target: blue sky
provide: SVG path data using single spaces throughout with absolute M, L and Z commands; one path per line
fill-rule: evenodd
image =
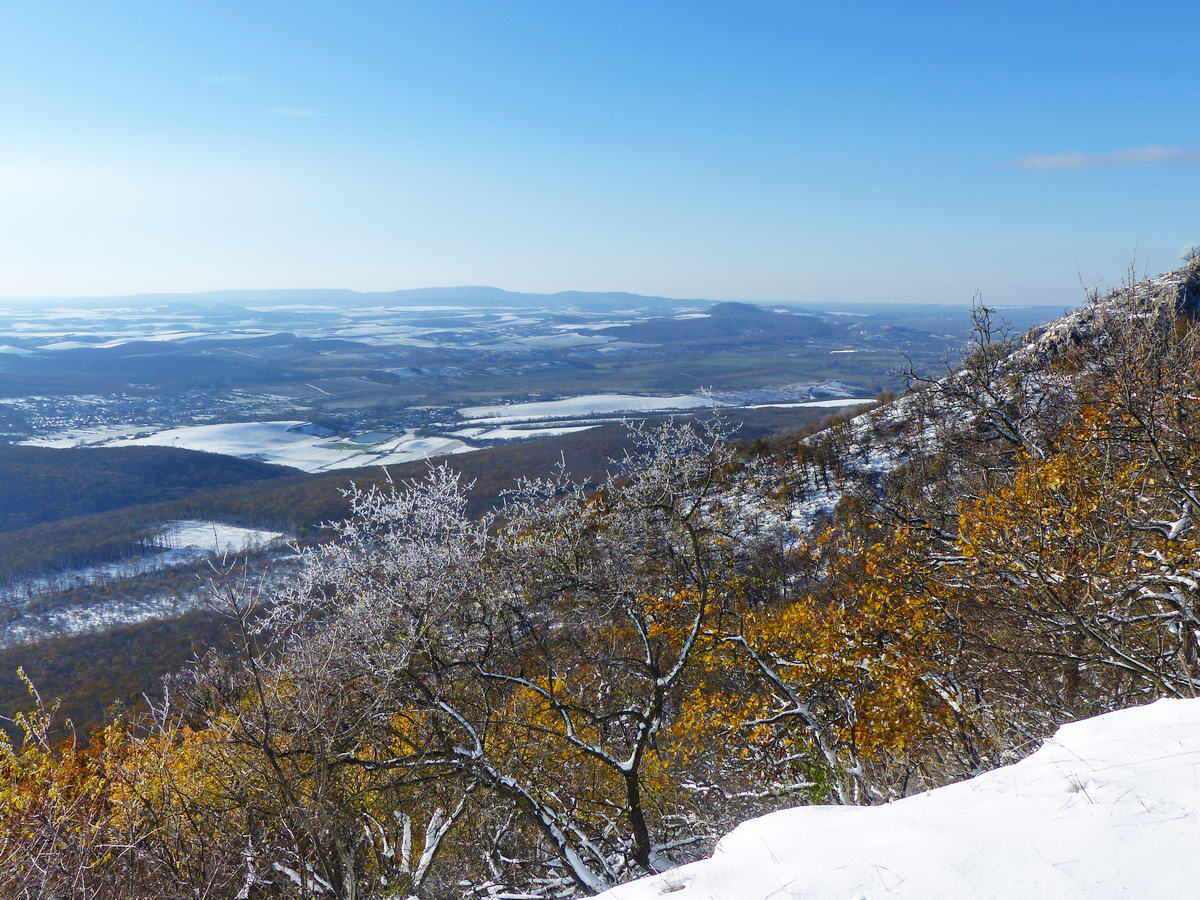
M 1195 112 L 1194 6 L 1182 3 L 1040 3 L 568 2 L 107 2 L 7 4 L 0 33 L 0 296 L 77 295 L 230 288 L 343 287 L 363 290 L 485 283 L 517 290 L 623 290 L 677 296 L 754 299 L 969 301 L 976 289 L 993 302 L 1075 303 L 1083 281 L 1104 285 L 1119 281 L 1135 254 L 1140 269 L 1170 269 L 1185 246 L 1200 241 L 1200 118 Z

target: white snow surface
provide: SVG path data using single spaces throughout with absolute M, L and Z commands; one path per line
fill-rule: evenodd
M 493 424 L 497 425 L 536 420 L 611 413 L 680 410 L 730 405 L 726 403 L 695 395 L 656 397 L 622 394 L 596 394 L 550 401 L 519 403 L 461 408 L 457 411 L 464 419 L 479 420 L 470 424 Z
M 78 427 L 41 435 L 21 441 L 22 444 L 52 448 L 74 448 L 100 445 L 110 440 L 129 438 L 162 427 L 153 425 L 94 425 Z
M 299 421 L 278 421 L 274 422 L 249 422 L 179 427 L 156 432 L 147 436 L 129 437 L 104 442 L 106 446 L 166 446 L 225 454 L 290 466 L 310 472 L 365 466 L 394 465 L 432 457 L 470 451 L 471 447 L 456 439 L 436 437 L 419 438 L 407 431 L 392 439 L 375 445 L 357 444 L 307 434 L 293 429 L 306 423 Z
M 1058 900 L 1195 897 L 1200 887 L 1200 699 L 1167 699 L 1064 726 L 1025 760 L 952 785 L 876 807 L 810 806 L 784 810 L 746 822 L 720 841 L 711 858 L 612 889 L 600 896 L 606 900 L 652 900 L 668 894 L 672 900 L 874 900 L 881 897 L 932 900 L 1051 898 Z
M 126 595 L 120 588 L 84 602 L 31 606 L 22 603 L 45 594 L 81 585 L 115 583 L 176 565 L 191 564 L 212 556 L 236 555 L 265 550 L 279 551 L 290 537 L 283 532 L 198 520 L 179 520 L 164 524 L 155 542 L 162 548 L 123 561 L 79 568 L 0 585 L 0 603 L 12 604 L 9 619 L 0 626 L 0 648 L 35 641 L 51 635 L 84 633 L 152 619 L 178 616 L 200 605 L 205 595 L 198 581 L 196 589 L 136 591 Z
M 814 401 L 768 403 L 751 405 L 744 408 L 748 409 L 781 408 L 796 408 L 800 407 L 821 408 L 835 408 L 870 404 L 876 401 L 872 398 L 838 398 Z
M 566 435 L 600 426 L 596 425 L 578 425 L 558 427 L 532 428 L 501 426 L 494 428 L 469 428 L 452 433 L 464 437 L 470 437 L 480 440 L 521 440 Z
M 288 534 L 270 530 L 243 527 L 214 521 L 196 520 L 179 520 L 170 523 L 164 528 L 159 540 L 166 546 L 172 549 L 210 554 L 235 554 L 258 550 L 286 539 Z

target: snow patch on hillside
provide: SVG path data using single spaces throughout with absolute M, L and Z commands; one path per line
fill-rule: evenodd
M 477 440 L 526 440 L 538 438 L 559 436 L 578 432 L 599 426 L 597 425 L 580 425 L 540 428 L 501 426 L 494 428 L 471 428 L 453 433 L 460 436 L 471 437 Z
M 527 421 L 612 413 L 687 410 L 725 406 L 730 404 L 697 395 L 684 395 L 659 397 L 619 394 L 597 394 L 551 401 L 505 404 L 462 408 L 457 411 L 464 419 L 475 420 L 470 424 L 489 424 L 500 425 Z
M 79 427 L 48 433 L 21 441 L 21 444 L 51 448 L 63 449 L 101 445 L 107 441 L 131 437 L 158 429 L 160 426 L 150 425 L 127 424 L 123 425 L 95 425 Z
M 744 407 L 748 409 L 779 408 L 836 408 L 856 406 L 870 404 L 876 401 L 872 398 L 838 398 L 813 401 L 772 403 L 756 404 Z
M 309 472 L 321 472 L 335 469 L 382 465 L 395 465 L 475 449 L 454 438 L 422 437 L 405 431 L 389 441 L 369 445 L 340 442 L 308 432 L 299 421 L 272 422 L 250 422 L 189 426 L 168 429 L 148 435 L 107 441 L 106 446 L 163 446 L 225 454 L 289 466 Z
M 722 840 L 710 858 L 602 893 L 603 900 L 653 900 L 669 894 L 672 900 L 763 900 L 767 898 L 959 900 L 966 898 L 1054 897 L 1058 900 L 1194 896 L 1200 876 L 1200 699 L 1165 700 L 1064 726 L 1034 754 L 1020 762 L 963 782 L 876 807 L 809 806 L 785 810 L 746 822 Z
M 0 603 L 6 604 L 6 619 L 0 626 L 0 648 L 33 641 L 52 635 L 84 633 L 159 618 L 178 616 L 200 605 L 205 595 L 200 579 L 193 588 L 181 590 L 161 589 L 126 592 L 119 586 L 120 582 L 179 565 L 190 565 L 208 558 L 230 558 L 263 551 L 280 551 L 290 537 L 287 533 L 202 520 L 179 520 L 165 523 L 154 539 L 155 548 L 142 554 L 116 562 L 93 565 L 0 584 Z M 40 600 L 44 595 L 99 583 L 118 586 L 93 597 L 48 603 Z

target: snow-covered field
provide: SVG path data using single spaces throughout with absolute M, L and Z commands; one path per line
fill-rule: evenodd
M 505 307 L 486 302 L 477 306 L 372 304 L 364 299 L 364 304 L 260 304 L 252 301 L 238 314 L 210 316 L 186 312 L 169 303 L 140 309 L 122 307 L 48 309 L 32 307 L 0 308 L 0 353 L 35 353 L 86 350 L 111 350 L 135 342 L 167 342 L 230 341 L 269 337 L 275 335 L 348 340 L 372 346 L 412 346 L 435 348 L 447 345 L 526 352 L 549 348 L 598 347 L 617 343 L 616 337 L 593 332 L 630 323 L 664 311 L 653 307 L 624 311 L 636 318 L 612 321 L 613 313 L 558 306 L 536 307 Z M 564 312 L 573 312 L 581 321 L 563 324 L 554 320 Z
M 94 604 L 65 606 L 20 617 L 6 622 L 0 629 L 0 648 L 33 642 L 50 637 L 99 631 L 155 619 L 166 619 L 182 615 L 198 607 L 201 602 L 202 592 L 200 588 L 185 595 L 163 593 L 116 599 Z
M 744 900 L 909 898 L 913 900 L 1035 900 L 1106 900 L 1120 898 L 1186 898 L 1200 891 L 1200 699 L 1165 700 L 1067 725 L 1027 759 L 960 783 L 876 807 L 810 806 L 781 811 L 744 823 L 723 839 L 711 858 L 616 888 L 600 896 L 609 900 Z
M 625 394 L 596 394 L 554 400 L 465 407 L 457 411 L 464 421 L 445 424 L 445 434 L 421 437 L 405 429 L 388 433 L 387 439 L 374 440 L 378 432 L 341 439 L 327 432 L 316 433 L 301 420 L 190 425 L 167 428 L 151 425 L 90 425 L 41 434 L 22 443 L 57 448 L 100 446 L 163 446 L 225 454 L 289 466 L 311 473 L 364 466 L 393 465 L 476 450 L 462 438 L 487 442 L 521 440 L 562 435 L 614 421 L 627 414 L 686 412 L 715 407 L 756 409 L 770 407 L 844 407 L 874 402 L 868 398 L 789 399 L 808 395 L 808 386 L 792 386 L 783 389 L 748 392 L 747 398 L 730 391 L 716 399 L 695 394 L 656 396 Z M 781 394 L 786 398 L 773 403 L 748 403 L 748 399 L 769 399 Z
M 458 408 L 459 419 L 426 426 L 434 433 L 420 436 L 414 431 L 385 423 L 372 423 L 377 430 L 364 434 L 338 435 L 300 420 L 252 421 L 215 424 L 164 425 L 87 423 L 26 438 L 22 443 L 50 448 L 148 446 L 162 446 L 230 455 L 288 466 L 311 473 L 370 466 L 395 465 L 466 452 L 494 443 L 560 436 L 640 414 L 665 415 L 716 408 L 815 407 L 835 408 L 870 403 L 872 399 L 855 397 L 846 384 L 830 381 L 742 391 L 726 391 L 715 397 L 699 394 L 658 396 L 612 393 L 568 397 L 555 400 L 491 404 Z M 30 397 L 4 403 L 26 404 L 39 398 Z
M 756 404 L 744 407 L 748 409 L 777 408 L 797 408 L 801 407 L 816 408 L 836 408 L 869 404 L 875 402 L 873 398 L 837 398 L 814 401 L 790 402 Z
M 243 527 L 208 521 L 186 520 L 166 523 L 155 540 L 159 548 L 138 556 L 116 562 L 83 567 L 9 583 L 0 588 L 0 601 L 11 601 L 67 589 L 74 586 L 129 578 L 214 555 L 237 554 L 261 550 L 284 542 L 288 536 L 281 532 Z
M 10 612 L 18 612 L 0 627 L 0 647 L 36 640 L 47 635 L 74 634 L 159 618 L 179 615 L 197 606 L 203 596 L 198 582 L 196 590 L 182 592 L 135 593 L 130 597 L 105 595 L 95 602 L 66 604 L 49 607 L 26 608 L 23 602 L 54 592 L 88 584 L 109 583 L 216 556 L 239 555 L 283 546 L 289 537 L 284 533 L 207 521 L 182 520 L 165 524 L 157 538 L 160 549 L 120 562 L 85 567 L 0 585 L 0 602 L 11 604 Z
M 565 426 L 560 427 L 532 428 L 523 427 L 501 426 L 493 428 L 479 427 L 468 428 L 454 433 L 461 436 L 473 438 L 479 440 L 524 440 L 563 435 L 586 430 L 597 427 L 603 422 L 594 424 Z
M 140 425 L 98 425 L 67 429 L 59 432 L 45 434 L 22 442 L 31 445 L 52 448 L 71 448 L 101 445 L 109 440 L 125 438 L 153 430 L 160 426 Z
M 499 425 L 530 421 L 614 413 L 689 410 L 730 404 L 696 395 L 656 397 L 622 394 L 597 394 L 550 401 L 468 407 L 457 410 L 465 419 L 478 420 L 475 424 L 492 424 Z
M 259 550 L 286 539 L 287 535 L 281 532 L 237 526 L 218 522 L 194 520 L 179 520 L 168 524 L 160 534 L 159 541 L 171 551 L 181 551 L 207 555 L 211 554 L 240 553 Z
M 115 436 L 101 442 L 105 446 L 166 446 L 231 455 L 294 467 L 308 472 L 376 465 L 390 465 L 467 451 L 473 449 L 457 439 L 442 437 L 419 437 L 409 432 L 402 432 L 392 439 L 378 444 L 358 444 L 305 433 L 296 429 L 306 423 L 299 421 L 276 421 L 187 426 L 162 430 L 146 435 L 131 435 L 127 429 L 124 436 Z M 62 447 L 63 443 L 48 444 L 40 441 L 28 442 Z

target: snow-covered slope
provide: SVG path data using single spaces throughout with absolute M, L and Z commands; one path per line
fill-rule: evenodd
M 315 435 L 304 429 L 306 423 L 299 421 L 275 421 L 183 426 L 154 432 L 150 435 L 106 440 L 104 446 L 164 446 L 219 453 L 284 465 L 315 473 L 335 469 L 398 464 L 468 451 L 475 449 L 454 438 L 434 437 L 419 438 L 406 430 L 378 444 L 360 444 Z
M 810 467 L 792 475 L 792 486 L 805 488 L 789 513 L 791 525 L 803 532 L 831 512 L 844 495 L 864 486 L 878 486 L 879 481 L 906 462 L 937 455 L 948 443 L 978 431 L 1001 434 L 1000 421 L 1009 418 L 1021 419 L 1020 406 L 1054 431 L 1054 414 L 1040 401 L 1070 396 L 1073 376 L 1056 370 L 1049 364 L 1057 357 L 1092 340 L 1104 341 L 1106 330 L 1125 321 L 1200 315 L 1200 258 L 1180 268 L 1115 290 L 1025 335 L 998 362 L 990 378 L 991 391 L 981 391 L 967 370 L 953 371 L 921 393 L 911 393 L 851 418 L 844 431 L 818 433 L 803 440 L 811 449 L 835 439 L 841 446 L 841 464 L 835 471 L 816 474 Z M 1019 435 L 1034 442 L 1047 437 L 1035 430 Z
M 559 400 L 470 407 L 459 409 L 458 413 L 466 419 L 477 420 L 477 424 L 495 425 L 544 419 L 568 418 L 601 414 L 702 409 L 730 404 L 697 395 L 682 395 L 662 397 L 622 394 L 595 394 L 568 398 Z
M 1200 699 L 1165 700 L 1064 726 L 1034 754 L 1020 762 L 959 783 L 877 807 L 805 807 L 781 811 L 744 823 L 721 841 L 709 859 L 613 889 L 601 896 L 607 900 L 649 900 L 667 895 L 673 900 L 780 900 L 791 898 L 822 900 L 1025 898 L 1180 898 L 1200 895 Z
M 1096 297 L 1087 304 L 1031 332 L 1025 345 L 1015 355 L 1017 360 L 1022 361 L 1032 358 L 1048 358 L 1103 331 L 1108 320 L 1143 316 L 1150 313 L 1172 316 L 1195 315 L 1200 311 L 1200 257 L 1177 269 L 1120 287 L 1101 297 Z

